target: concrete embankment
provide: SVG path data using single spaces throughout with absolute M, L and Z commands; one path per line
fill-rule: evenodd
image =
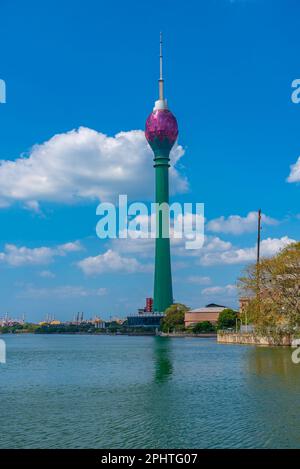
M 260 336 L 253 333 L 230 333 L 218 332 L 217 337 L 217 342 L 222 343 L 234 344 L 232 343 L 241 344 L 247 344 L 267 346 L 292 346 L 293 337 L 291 335 L 287 335 L 278 337 L 264 336 Z
M 180 332 L 176 333 L 169 333 L 159 332 L 157 335 L 161 337 L 165 337 L 184 338 L 190 337 L 207 338 L 216 338 L 218 334 L 214 333 L 201 333 L 197 334 Z

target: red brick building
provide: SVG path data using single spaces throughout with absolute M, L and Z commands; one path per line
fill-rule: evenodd
M 185 313 L 185 327 L 188 327 L 192 325 L 196 324 L 200 322 L 208 321 L 214 324 L 218 321 L 219 314 L 227 307 L 215 304 L 210 304 L 203 307 L 192 310 Z

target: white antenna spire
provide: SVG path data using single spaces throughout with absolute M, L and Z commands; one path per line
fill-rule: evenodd
M 160 32 L 160 69 L 159 88 L 159 99 L 162 100 L 164 99 L 164 88 L 163 71 L 163 61 L 162 46 L 163 42 L 162 41 L 162 32 Z
M 163 51 L 162 46 L 163 48 L 162 32 L 160 32 L 160 66 L 159 87 L 159 97 L 158 101 L 155 102 L 155 105 L 154 110 L 163 109 L 167 109 L 167 102 L 164 97 L 164 89 L 163 68 Z

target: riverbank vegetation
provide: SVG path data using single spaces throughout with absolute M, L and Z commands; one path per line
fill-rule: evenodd
M 164 318 L 161 321 L 161 328 L 162 332 L 184 331 L 185 327 L 184 319 L 185 317 L 185 312 L 190 309 L 185 305 L 180 303 L 177 303 L 172 305 L 166 309 Z
M 238 315 L 238 313 L 230 308 L 226 308 L 219 316 L 217 324 L 214 324 L 209 321 L 202 321 L 185 328 L 185 321 L 184 323 L 185 313 L 190 310 L 185 304 L 177 303 L 169 307 L 165 312 L 165 316 L 161 322 L 161 330 L 165 333 L 184 332 L 194 334 L 214 333 L 220 329 L 224 329 L 235 328 Z
M 114 321 L 106 322 L 104 327 L 97 327 L 96 323 L 88 322 L 83 322 L 78 324 L 72 323 L 56 323 L 58 324 L 44 323 L 39 324 L 27 323 L 23 324 L 17 323 L 0 327 L 0 334 L 14 333 L 55 334 L 126 334 L 133 335 L 131 334 L 142 335 L 155 334 L 157 327 L 129 327 L 126 320 L 122 323 Z M 219 329 L 223 329 L 235 327 L 237 313 L 230 309 L 225 309 L 220 315 L 218 323 L 214 324 L 209 321 L 202 321 L 185 328 L 185 312 L 189 310 L 187 306 L 181 303 L 177 303 L 172 305 L 166 310 L 165 315 L 161 322 L 160 330 L 165 333 L 202 334 L 208 334 L 215 333 Z
M 254 324 L 257 332 L 265 334 L 294 334 L 300 330 L 300 241 L 290 245 L 272 258 L 262 259 L 259 265 L 253 264 L 248 267 L 244 274 L 239 280 L 239 287 L 242 293 L 248 300 L 247 304 L 241 316 L 242 321 Z
M 238 317 L 238 312 L 233 310 L 234 309 L 226 308 L 219 315 L 217 325 L 217 330 L 236 328 L 237 321 Z
M 19 334 L 23 333 L 46 334 L 95 334 L 99 335 L 104 334 L 116 334 L 139 335 L 151 335 L 155 334 L 155 329 L 146 329 L 142 327 L 129 327 L 126 323 L 120 324 L 112 320 L 106 327 L 101 328 L 95 327 L 94 323 L 68 324 L 64 323 L 58 324 L 48 324 L 38 325 L 33 323 L 8 325 L 0 327 L 0 334 Z

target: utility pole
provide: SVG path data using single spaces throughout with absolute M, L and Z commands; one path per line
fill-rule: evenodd
M 257 262 L 256 266 L 257 284 L 257 298 L 259 310 L 260 310 L 260 254 L 261 234 L 261 209 L 259 209 L 258 212 L 258 224 L 257 243 Z
M 259 209 L 258 212 L 258 227 L 257 244 L 257 266 L 259 265 L 260 259 L 260 252 L 261 234 L 261 209 Z

